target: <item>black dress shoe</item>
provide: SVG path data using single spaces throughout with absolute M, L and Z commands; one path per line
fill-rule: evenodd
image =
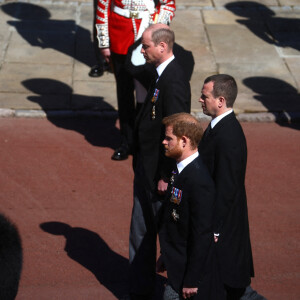
M 91 69 L 89 73 L 89 76 L 92 77 L 99 77 L 103 75 L 104 71 L 104 69 L 102 65 L 98 64 L 96 65 L 94 65 Z
M 121 144 L 115 151 L 111 158 L 113 160 L 123 160 L 127 159 L 129 154 L 130 154 L 129 147 L 127 145 L 123 144 Z

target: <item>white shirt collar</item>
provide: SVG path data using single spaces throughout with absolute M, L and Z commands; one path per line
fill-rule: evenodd
M 178 173 L 180 174 L 185 167 L 195 159 L 199 156 L 198 150 L 197 152 L 196 152 L 182 161 L 178 163 L 177 164 Z
M 159 65 L 156 69 L 157 72 L 159 77 L 160 77 L 164 70 L 167 66 L 175 57 L 173 54 L 171 57 Z
M 229 109 L 231 110 L 227 111 L 224 113 L 215 118 L 211 121 L 211 128 L 213 129 L 220 120 L 224 118 L 224 117 L 228 115 L 232 112 L 233 112 L 233 109 Z

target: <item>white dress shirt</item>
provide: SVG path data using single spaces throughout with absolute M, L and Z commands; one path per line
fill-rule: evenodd
M 232 111 L 233 113 L 233 109 L 229 109 L 231 110 L 227 111 L 224 113 L 213 119 L 210 124 L 211 125 L 211 129 L 213 129 L 216 124 L 222 119 L 226 116 L 230 114 Z
M 171 57 L 159 65 L 156 69 L 158 75 L 158 79 L 160 77 L 164 70 L 171 61 L 175 59 L 175 57 L 173 54 Z
M 196 152 L 177 164 L 178 173 L 180 174 L 185 167 L 195 159 L 199 156 L 199 155 L 198 151 Z

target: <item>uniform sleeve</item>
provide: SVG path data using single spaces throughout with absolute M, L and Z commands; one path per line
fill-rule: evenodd
M 107 48 L 110 46 L 109 37 L 108 25 L 109 19 L 110 9 L 109 9 L 111 5 L 111 0 L 98 0 L 96 16 L 96 24 L 95 24 L 97 32 L 97 36 L 99 48 Z
M 170 23 L 173 18 L 175 14 L 176 7 L 175 2 L 175 0 L 160 0 L 159 3 L 158 8 L 158 12 L 157 23 L 170 24 Z

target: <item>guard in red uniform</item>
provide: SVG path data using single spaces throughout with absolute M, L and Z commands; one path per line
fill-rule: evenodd
M 143 32 L 150 24 L 157 23 L 169 24 L 174 16 L 175 8 L 175 0 L 98 0 L 96 23 L 97 35 L 99 43 L 100 52 L 107 62 L 112 62 L 117 86 L 117 92 L 118 108 L 120 124 L 121 140 L 120 146 L 116 149 L 112 157 L 115 160 L 123 160 L 127 158 L 131 151 L 133 140 L 133 130 L 135 119 L 135 104 L 134 93 L 135 85 L 139 85 L 128 72 L 125 67 L 125 61 L 128 49 L 136 40 L 140 38 Z

